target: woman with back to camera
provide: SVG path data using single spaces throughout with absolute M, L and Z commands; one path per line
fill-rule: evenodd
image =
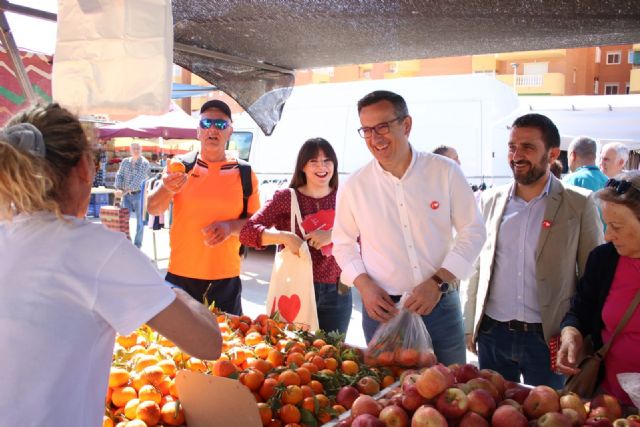
M 69 427 L 101 426 L 116 331 L 126 335 L 145 322 L 190 354 L 203 359 L 217 359 L 221 353 L 221 337 L 215 317 L 183 291 L 171 289 L 151 263 L 124 235 L 85 220 L 95 169 L 91 147 L 78 119 L 57 104 L 34 106 L 14 117 L 0 133 L 0 365 L 0 411 L 3 425 L 57 425 Z
M 609 242 L 595 248 L 589 255 L 584 274 L 580 280 L 569 310 L 562 323 L 561 346 L 558 352 L 558 368 L 563 374 L 570 375 L 577 373 L 576 367 L 584 338 L 590 335 L 596 350 L 608 342 L 631 302 L 640 290 L 640 171 L 629 171 L 609 180 L 603 189 L 595 193 L 601 202 L 602 216 L 606 226 L 605 239 Z M 617 380 L 617 373 L 630 372 L 640 373 L 640 307 L 637 307 L 626 325 L 615 338 L 604 360 L 604 370 L 601 375 L 600 387 L 623 403 L 631 405 L 630 399 Z
M 303 219 L 324 210 L 334 213 L 338 183 L 338 163 L 336 154 L 329 142 L 322 138 L 314 138 L 306 141 L 299 150 L 294 173 L 290 185 L 295 192 Z M 320 329 L 328 332 L 336 330 L 344 334 L 348 329 L 352 308 L 352 300 L 351 289 L 339 283 L 341 271 L 333 256 L 322 252 L 322 248 L 331 244 L 331 230 L 317 230 L 307 234 L 313 266 L 314 286 L 318 318 Z M 296 226 L 296 233 L 291 233 L 291 193 L 289 189 L 276 191 L 272 199 L 250 218 L 241 231 L 240 236 L 241 243 L 256 248 L 272 245 L 283 245 L 296 254 L 302 242 L 302 232 Z

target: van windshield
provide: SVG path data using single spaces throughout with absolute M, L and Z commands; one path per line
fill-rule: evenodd
M 237 157 L 245 161 L 249 161 L 249 159 L 253 137 L 253 132 L 233 132 L 225 150 L 237 152 Z

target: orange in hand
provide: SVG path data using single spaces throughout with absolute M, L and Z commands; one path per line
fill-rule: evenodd
M 167 172 L 172 173 L 185 173 L 186 171 L 185 165 L 178 159 L 174 158 L 175 159 L 171 159 L 167 166 Z

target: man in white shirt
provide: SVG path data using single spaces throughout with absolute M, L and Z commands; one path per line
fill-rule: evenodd
M 452 161 L 442 156 L 414 151 L 408 141 L 412 123 L 405 100 L 399 95 L 386 91 L 374 91 L 357 102 L 362 127 L 358 130 L 375 159 L 356 172 L 339 188 L 333 234 L 333 253 L 343 272 L 343 280 L 354 283 L 363 300 L 363 325 L 366 341 L 370 341 L 380 322 L 386 322 L 397 314 L 396 304 L 404 293 L 408 294 L 404 307 L 421 315 L 430 333 L 438 360 L 445 364 L 465 362 L 464 332 L 457 283 L 458 279 L 469 277 L 473 270 L 473 264 L 485 240 L 485 229 L 471 190 L 460 168 Z
M 601 150 L 600 157 L 600 170 L 609 178 L 613 178 L 624 170 L 624 168 L 629 156 L 629 148 L 625 145 L 619 142 L 612 142 L 604 145 Z

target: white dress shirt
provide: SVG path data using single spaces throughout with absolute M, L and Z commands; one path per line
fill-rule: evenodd
M 515 182 L 511 188 L 508 199 L 499 227 L 489 294 L 485 309 L 485 314 L 496 320 L 502 321 L 517 320 L 529 323 L 541 323 L 540 308 L 538 297 L 538 287 L 536 275 L 536 253 L 541 229 L 544 225 L 544 217 L 551 180 L 550 176 L 542 193 L 528 202 L 515 195 Z
M 332 236 L 334 245 L 333 254 L 342 269 L 344 282 L 352 283 L 361 273 L 366 273 L 390 295 L 399 295 L 410 290 L 430 277 L 442 266 L 460 279 L 467 278 L 473 271 L 473 265 L 486 239 L 486 230 L 471 189 L 459 167 L 452 161 L 442 156 L 412 151 L 412 160 L 403 177 L 399 179 L 382 169 L 375 159 L 353 174 L 338 189 L 336 215 Z M 357 242 L 360 237 L 360 250 Z

